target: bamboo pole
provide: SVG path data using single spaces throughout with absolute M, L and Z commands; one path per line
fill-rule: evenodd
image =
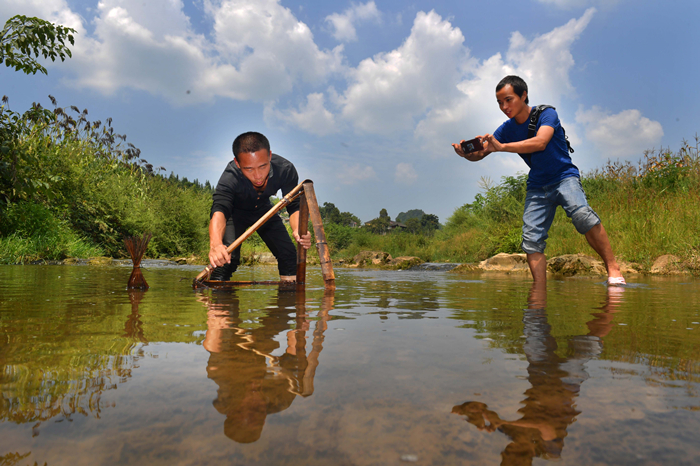
M 294 188 L 256 222 L 250 227 L 239 237 L 227 247 L 227 252 L 230 254 L 267 221 L 280 210 L 302 194 L 304 186 L 307 182 L 312 183 L 310 180 L 305 180 Z M 197 288 L 203 286 L 202 279 L 210 276 L 211 272 L 215 269 L 214 265 L 210 264 L 193 280 L 193 288 Z
M 305 284 L 306 276 L 306 269 L 307 251 L 301 244 L 297 244 L 297 260 L 296 281 L 298 285 Z M 301 194 L 301 198 L 299 214 L 299 218 L 298 233 L 300 237 L 304 236 L 308 232 L 309 208 L 305 194 Z
M 308 180 L 303 183 L 304 192 L 313 226 L 321 267 L 326 289 L 335 289 L 335 280 L 330 253 L 327 244 L 319 208 L 312 181 Z

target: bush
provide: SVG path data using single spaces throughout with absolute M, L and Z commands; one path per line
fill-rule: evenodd
M 22 201 L 15 204 L 10 204 L 4 211 L 3 220 L 0 225 L 0 230 L 3 235 L 7 235 L 14 234 L 20 237 L 45 236 L 49 236 L 53 234 L 61 228 L 59 222 L 49 210 L 42 205 L 29 201 Z
M 329 223 L 323 226 L 326 236 L 327 243 L 330 249 L 331 253 L 334 253 L 350 246 L 353 239 L 353 235 L 354 229 L 350 227 L 333 223 Z
M 211 187 L 173 177 L 164 178 L 149 164 L 140 157 L 140 151 L 129 143 L 128 148 L 121 147 L 127 137 L 115 133 L 108 118 L 106 125 L 86 120 L 87 111 L 71 107 L 77 114 L 74 119 L 58 106 L 53 112 L 37 107 L 22 115 L 10 111 L 3 105 L 0 109 L 0 128 L 4 139 L 0 153 L 0 204 L 4 208 L 0 234 L 5 237 L 14 236 L 7 244 L 17 245 L 18 238 L 23 240 L 29 255 L 47 257 L 37 245 L 59 235 L 66 244 L 87 244 L 87 248 L 60 248 L 63 254 L 100 251 L 111 256 L 126 257 L 123 237 L 143 234 L 147 231 L 153 233 L 147 254 L 152 257 L 168 257 L 203 253 L 208 250 L 208 224 L 211 201 Z

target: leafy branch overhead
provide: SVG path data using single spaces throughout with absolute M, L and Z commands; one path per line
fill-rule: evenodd
M 74 37 L 75 29 L 54 24 L 40 18 L 17 15 L 8 20 L 0 34 L 0 64 L 4 62 L 7 67 L 14 67 L 16 71 L 22 71 L 27 74 L 35 74 L 38 70 L 44 74 L 48 74 L 46 69 L 36 60 L 41 57 L 54 61 L 59 57 L 63 62 L 66 57 L 73 57 L 66 43 L 74 44 Z

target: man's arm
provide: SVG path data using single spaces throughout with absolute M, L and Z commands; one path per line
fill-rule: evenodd
M 299 212 L 297 211 L 290 214 L 289 218 L 290 226 L 292 230 L 294 238 L 298 244 L 301 244 L 304 249 L 309 249 L 311 242 L 311 236 L 309 231 L 303 236 L 299 236 Z
M 522 141 L 507 143 L 501 143 L 492 135 L 488 134 L 482 137 L 488 141 L 488 145 L 493 151 L 506 152 L 525 154 L 542 151 L 546 148 L 553 136 L 554 132 L 554 127 L 542 125 L 539 129 L 534 137 Z
M 211 218 L 209 227 L 210 245 L 209 258 L 212 265 L 219 267 L 227 263 L 230 263 L 231 257 L 223 243 L 223 237 L 225 232 L 227 219 L 221 211 L 215 211 Z

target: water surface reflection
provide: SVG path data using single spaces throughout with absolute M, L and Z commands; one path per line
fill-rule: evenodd
M 467 421 L 482 431 L 493 432 L 497 430 L 507 435 L 510 441 L 501 454 L 503 465 L 531 465 L 534 458 L 557 459 L 561 457 L 567 430 L 581 412 L 576 409 L 575 400 L 581 389 L 581 384 L 590 377 L 585 368 L 587 362 L 599 356 L 603 350 L 603 338 L 612 330 L 614 316 L 622 302 L 625 289 L 621 287 L 608 286 L 606 299 L 599 311 L 592 313 L 593 318 L 586 324 L 589 329 L 588 334 L 569 337 L 567 357 L 557 355 L 558 343 L 551 333 L 552 328 L 547 319 L 547 292 L 546 283 L 533 283 L 528 298 L 528 307 L 523 310 L 523 334 L 525 338 L 523 350 L 528 363 L 527 378 L 531 385 L 524 393 L 525 397 L 519 410 L 521 417 L 515 420 L 505 420 L 483 402 L 472 401 L 453 407 L 452 413 L 466 416 Z
M 239 443 L 250 443 L 259 439 L 268 415 L 280 412 L 290 407 L 296 396 L 310 397 L 314 391 L 314 377 L 319 360 L 330 311 L 333 307 L 334 295 L 333 290 L 326 292 L 316 319 L 310 320 L 305 304 L 305 293 L 280 290 L 274 295 L 254 328 L 242 329 L 241 304 L 236 290 L 201 295 L 198 299 L 207 307 L 207 333 L 202 346 L 210 353 L 207 365 L 207 376 L 218 385 L 217 396 L 213 403 L 217 411 L 225 415 L 224 432 L 227 437 Z M 307 332 L 312 336 L 311 351 L 307 354 Z M 289 319 L 290 312 L 295 312 L 294 321 Z
M 79 267 L 0 267 L 0 464 L 97 464 L 372 465 L 401 464 L 413 459 L 418 464 L 526 464 L 553 459 L 567 465 L 608 464 L 700 464 L 700 362 L 700 281 L 686 278 L 638 278 L 640 285 L 617 293 L 596 279 L 550 280 L 546 290 L 531 289 L 531 281 L 512 276 L 480 274 L 465 276 L 441 272 L 338 270 L 335 295 L 325 295 L 320 270 L 311 267 L 305 295 L 262 286 L 239 289 L 233 292 L 191 291 L 191 272 L 174 269 L 145 269 L 150 288 L 145 294 L 124 290 L 130 269 Z M 255 280 L 268 279 L 263 268 L 255 270 Z

